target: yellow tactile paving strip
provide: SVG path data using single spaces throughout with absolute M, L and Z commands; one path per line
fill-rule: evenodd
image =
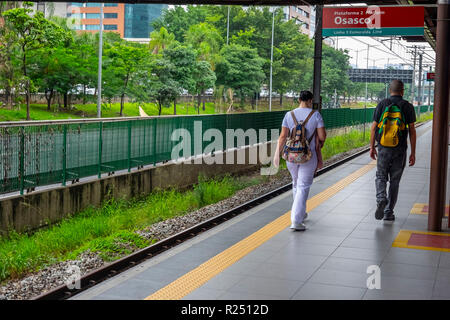
M 211 279 L 261 245 L 286 228 L 290 226 L 290 211 L 283 215 L 246 238 L 220 253 L 212 258 L 146 298 L 146 300 L 176 300 L 184 297 L 207 282 Z M 313 197 L 307 201 L 307 212 L 311 211 L 322 203 L 342 190 L 357 179 L 364 175 L 376 166 L 376 161 L 372 161 L 367 165 L 359 169 L 350 175 Z
M 411 214 L 428 215 L 428 204 L 424 203 L 415 203 L 413 206 L 413 207 L 410 212 Z M 450 206 L 447 205 L 446 208 L 445 216 L 448 216 L 448 213 Z
M 413 206 L 413 207 L 410 212 L 412 214 L 428 214 L 428 212 L 423 210 L 426 205 L 427 204 L 421 203 L 415 203 Z
M 439 232 L 428 232 L 424 231 L 406 230 L 400 230 L 397 236 L 392 245 L 392 247 L 406 248 L 413 249 L 425 250 L 438 251 L 450 252 L 450 249 L 446 248 L 433 247 L 427 246 L 412 245 L 408 243 L 410 239 L 413 234 L 430 235 L 449 237 L 450 234 Z

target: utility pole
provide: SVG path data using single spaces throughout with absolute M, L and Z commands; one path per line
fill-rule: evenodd
M 366 91 L 364 109 L 364 119 L 363 124 L 364 122 L 363 131 L 363 141 L 365 141 L 366 122 L 366 114 L 368 95 L 368 86 L 367 77 L 366 79 Z M 367 61 L 366 68 L 368 71 L 369 67 L 369 52 L 370 46 L 371 45 L 367 44 Z
M 229 42 L 229 24 L 230 10 L 230 6 L 228 6 L 227 22 L 227 43 L 226 43 L 228 46 Z
M 429 81 L 428 96 L 428 111 L 430 111 L 431 101 L 431 81 Z M 432 66 L 429 67 L 429 71 L 431 74 L 432 70 Z
M 420 106 L 422 102 L 422 73 L 424 72 L 422 72 L 423 52 L 420 52 L 419 55 L 419 75 L 418 92 L 418 105 Z M 419 110 L 419 114 L 420 116 L 420 112 Z
M 314 45 L 314 69 L 313 92 L 313 108 L 316 109 L 320 112 L 321 108 L 321 82 L 322 60 L 322 25 L 323 9 L 323 5 L 316 5 L 316 25 Z
M 436 36 L 436 69 L 433 118 L 430 170 L 429 205 L 428 224 L 428 231 L 441 231 L 442 225 L 442 219 L 445 213 L 445 209 L 447 192 L 448 146 L 449 119 L 448 108 L 450 100 L 449 90 L 450 84 L 450 62 L 448 58 L 450 55 L 450 25 L 450 0 L 438 0 L 438 6 Z M 450 223 L 450 218 L 447 222 Z
M 414 46 L 414 55 L 413 72 L 413 77 L 411 85 L 411 102 L 414 106 L 415 96 L 415 79 L 416 65 L 417 47 L 418 46 Z
M 98 68 L 98 77 L 97 108 L 97 118 L 101 118 L 101 105 L 102 85 L 101 87 L 102 81 L 102 41 L 103 17 L 103 3 L 101 3 L 100 6 L 100 20 L 99 41 L 99 47 Z
M 272 31 L 271 50 L 271 54 L 270 73 L 270 84 L 269 103 L 269 111 L 271 111 L 272 103 L 272 75 L 273 57 L 273 53 L 274 35 L 274 22 L 275 12 L 275 8 L 273 8 L 273 12 L 272 27 Z

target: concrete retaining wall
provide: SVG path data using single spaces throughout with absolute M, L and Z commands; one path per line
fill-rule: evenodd
M 39 191 L 24 195 L 0 199 L 0 235 L 5 235 L 11 230 L 21 232 L 34 230 L 57 222 L 70 215 L 81 211 L 91 206 L 98 207 L 111 196 L 117 199 L 123 198 L 127 199 L 148 194 L 156 189 L 166 189 L 170 187 L 185 188 L 197 183 L 199 174 L 203 174 L 207 177 L 213 177 L 222 176 L 228 173 L 233 174 L 258 169 L 261 163 L 266 164 L 269 157 L 259 155 L 264 152 L 268 155 L 272 154 L 271 146 L 275 148 L 275 143 L 261 145 L 257 145 L 235 150 L 228 151 L 228 157 L 245 159 L 244 164 L 207 164 L 211 162 L 211 156 L 206 156 L 200 159 L 201 164 L 195 164 L 190 161 L 179 163 L 168 163 L 126 173 L 101 178 L 101 179 L 48 190 Z M 248 156 L 253 153 L 257 155 L 257 161 L 250 162 Z M 224 154 L 224 163 L 227 159 Z M 231 163 L 239 163 L 235 161 Z

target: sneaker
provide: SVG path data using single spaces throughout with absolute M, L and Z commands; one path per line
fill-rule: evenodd
M 308 217 L 308 213 L 305 213 L 305 217 L 304 217 L 303 221 L 306 221 Z
M 293 223 L 290 227 L 290 229 L 293 229 L 295 231 L 302 231 L 306 230 L 306 226 L 302 223 L 301 224 L 297 224 Z
M 383 219 L 384 214 L 384 210 L 387 204 L 387 200 L 383 200 L 377 204 L 377 208 L 375 213 L 375 217 L 378 221 L 379 220 Z
M 382 220 L 387 221 L 395 221 L 395 215 L 391 213 L 392 214 L 386 214 L 384 215 L 384 219 Z

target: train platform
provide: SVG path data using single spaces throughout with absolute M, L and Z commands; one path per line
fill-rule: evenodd
M 288 192 L 246 212 L 137 266 L 71 298 L 82 300 L 129 299 L 246 300 L 369 299 L 450 299 L 450 233 L 427 233 L 427 211 L 431 141 L 431 121 L 417 129 L 418 136 L 415 167 L 406 166 L 401 182 L 399 198 L 395 210 L 396 221 L 392 222 L 375 220 L 375 179 L 376 163 L 365 154 L 315 179 L 307 205 L 309 216 L 305 223 L 308 229 L 303 232 L 295 232 L 289 229 L 292 192 Z

